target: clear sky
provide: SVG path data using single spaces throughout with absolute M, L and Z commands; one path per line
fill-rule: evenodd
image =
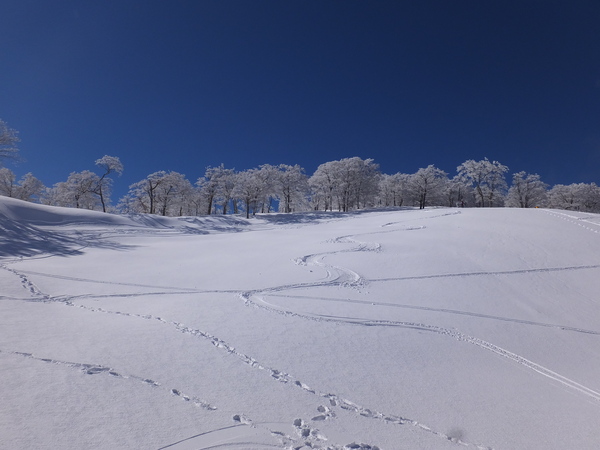
M 66 180 L 71 171 L 94 170 L 94 161 L 106 154 L 119 157 L 125 166 L 123 177 L 116 179 L 113 203 L 135 182 L 158 170 L 176 170 L 195 182 L 209 164 L 244 170 L 263 164 L 300 164 L 310 176 L 320 163 L 347 157 L 373 158 L 385 173 L 411 173 L 432 163 L 454 176 L 456 166 L 468 159 L 490 158 L 508 166 L 511 174 L 522 170 L 539 174 L 547 183 L 600 182 L 600 1 L 566 0 L 397 0 L 393 1 L 361 0 L 0 0 L 0 118 L 20 132 L 22 164 L 6 164 L 20 176 L 30 171 L 47 185 Z

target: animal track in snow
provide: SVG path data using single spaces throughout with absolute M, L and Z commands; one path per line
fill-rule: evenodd
M 5 270 L 11 273 L 20 278 L 21 283 L 22 287 L 28 291 L 32 297 L 32 300 L 39 301 L 50 301 L 50 296 L 44 293 L 32 282 L 29 279 L 24 273 L 19 272 L 14 269 L 10 268 L 5 264 L 0 264 L 0 268 Z
M 327 438 L 320 433 L 318 429 L 312 428 L 301 419 L 295 419 L 293 423 L 297 433 L 302 440 L 306 440 L 304 444 L 315 448 L 315 445 L 310 441 L 315 441 L 320 442 L 327 441 Z M 321 447 L 316 447 L 317 448 Z
M 320 392 L 312 388 L 306 384 L 296 379 L 289 374 L 267 366 L 259 362 L 253 358 L 240 352 L 224 341 L 203 331 L 191 328 L 179 323 L 173 322 L 172 324 L 183 333 L 190 334 L 197 337 L 209 340 L 215 346 L 238 358 L 243 362 L 254 368 L 265 371 L 274 379 L 280 382 L 295 386 L 312 395 L 327 399 L 332 408 L 328 408 L 324 406 L 316 411 L 325 415 L 324 419 L 336 417 L 332 407 L 340 408 L 366 418 L 385 421 L 385 423 L 400 425 L 411 425 L 424 431 L 435 435 L 443 439 L 449 439 L 444 433 L 435 431 L 429 427 L 416 421 L 399 416 L 385 414 L 356 404 L 335 394 Z M 303 425 L 300 429 L 310 431 L 301 431 L 317 438 L 319 434 L 314 434 L 311 428 Z M 492 450 L 491 447 L 487 447 L 477 444 L 462 443 L 465 445 L 485 450 Z M 319 414 L 313 417 L 319 417 Z
M 124 375 L 107 366 L 93 364 L 72 362 L 53 359 L 36 357 L 32 353 L 0 350 L 0 353 L 11 354 L 42 362 L 68 367 L 80 370 L 83 374 L 90 375 L 106 374 L 109 376 L 125 380 L 129 379 L 141 382 L 153 388 L 159 388 L 162 384 L 150 379 L 141 377 L 134 375 Z M 197 406 L 210 411 L 218 409 L 207 402 L 196 397 L 183 394 L 179 389 L 170 389 L 169 392 L 173 395 L 182 398 L 182 400 L 187 401 Z
M 328 407 L 323 405 L 321 405 L 317 408 L 317 412 L 321 413 L 311 419 L 313 421 L 322 421 L 333 418 L 337 415 Z
M 600 223 L 590 221 L 588 217 L 580 217 L 569 214 L 565 212 L 552 211 L 543 209 L 543 211 L 548 214 L 568 221 L 585 229 L 592 232 L 596 233 L 600 233 Z
M 237 414 L 232 417 L 232 418 L 234 422 L 250 425 L 252 424 L 252 421 L 244 415 L 240 414 Z

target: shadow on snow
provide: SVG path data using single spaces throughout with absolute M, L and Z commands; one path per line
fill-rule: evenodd
M 11 220 L 0 216 L 0 257 L 29 257 L 47 254 L 58 256 L 72 256 L 82 254 L 82 249 L 88 247 L 124 249 L 128 246 L 122 245 L 100 239 L 91 235 L 87 236 L 82 234 L 74 237 L 57 232 L 45 231 L 35 226 Z

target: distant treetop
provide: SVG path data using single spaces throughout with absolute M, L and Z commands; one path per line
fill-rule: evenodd
M 11 128 L 0 118 L 0 167 L 2 164 L 2 159 L 17 159 L 19 151 L 16 144 L 19 142 L 18 133 L 17 131 Z

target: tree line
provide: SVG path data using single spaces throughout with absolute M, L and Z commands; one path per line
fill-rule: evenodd
M 204 174 L 192 183 L 182 173 L 158 171 L 131 185 L 126 195 L 113 206 L 111 200 L 112 176 L 121 174 L 125 168 L 118 157 L 106 155 L 95 161 L 96 171 L 72 172 L 66 180 L 48 188 L 30 172 L 18 180 L 9 168 L 0 168 L 0 195 L 51 205 L 123 213 L 141 213 L 168 216 L 187 216 L 221 214 L 245 214 L 247 218 L 256 213 L 314 211 L 348 211 L 366 208 L 407 206 L 423 208 L 430 206 L 463 207 L 544 207 L 600 213 L 600 188 L 594 183 L 559 184 L 552 187 L 542 181 L 539 175 L 522 172 L 512 173 L 510 187 L 507 181 L 509 168 L 497 161 L 481 160 L 467 160 L 458 166 L 454 177 L 431 164 L 413 173 L 384 174 L 373 160 L 355 157 L 322 163 L 310 177 L 300 165 L 264 164 L 256 168 L 240 171 L 223 166 L 207 167 Z M 0 160 L 17 157 L 17 133 L 0 120 Z

